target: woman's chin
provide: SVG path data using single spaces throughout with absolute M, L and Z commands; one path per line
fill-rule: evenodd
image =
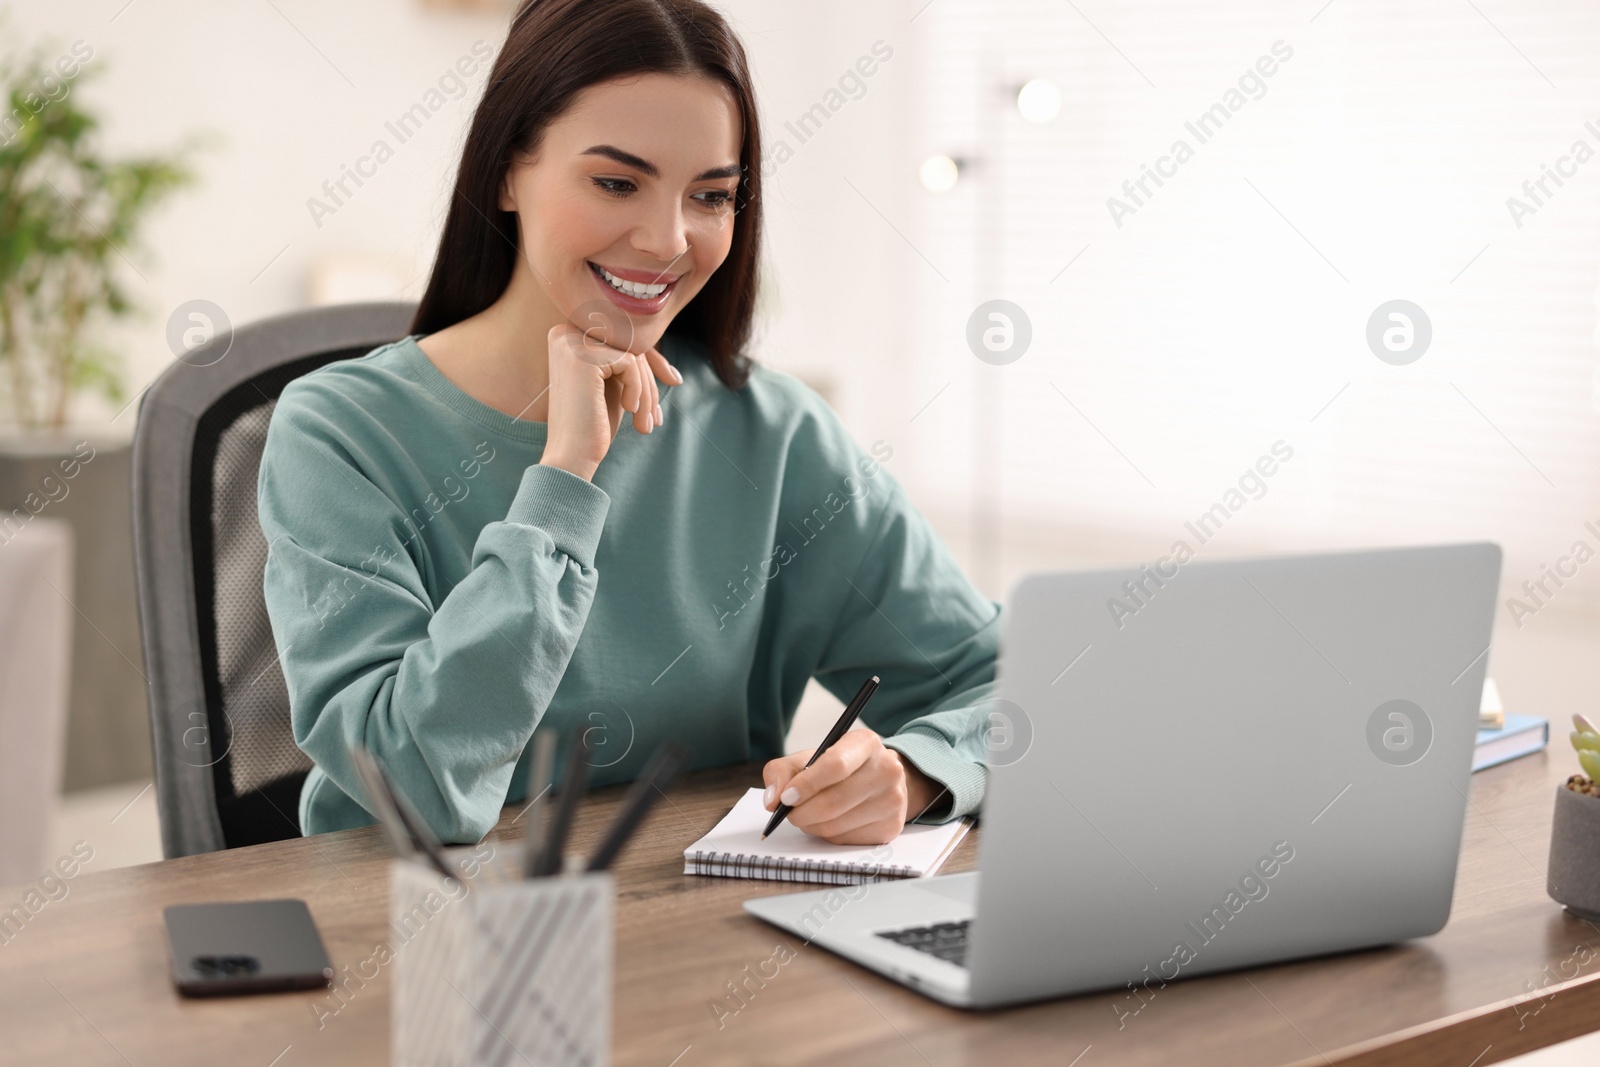
M 670 323 L 652 324 L 651 328 L 638 331 L 634 350 L 641 352 L 651 348 L 656 348 Z
M 615 346 L 637 354 L 641 354 L 652 348 L 656 347 L 664 334 L 670 321 L 654 321 L 655 318 L 666 319 L 665 315 L 656 317 L 648 322 L 636 322 L 631 331 L 627 331 L 624 337 L 618 339 L 627 343 Z

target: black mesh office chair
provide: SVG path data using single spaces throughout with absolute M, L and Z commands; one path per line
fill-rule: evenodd
M 158 805 L 164 853 L 169 858 L 299 836 L 297 797 L 311 762 L 293 742 L 287 694 L 264 602 L 262 580 L 267 551 L 256 508 L 257 475 L 270 417 L 287 383 L 327 362 L 359 356 L 408 334 L 414 303 L 365 303 L 313 309 L 274 317 L 219 335 L 173 364 L 156 379 L 141 400 L 133 452 L 133 515 L 137 587 L 148 681 Z

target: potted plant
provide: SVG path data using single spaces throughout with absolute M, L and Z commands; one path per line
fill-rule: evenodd
M 118 354 L 94 342 L 95 328 L 140 311 L 122 283 L 148 212 L 171 193 L 194 180 L 191 172 L 175 159 L 152 157 L 111 160 L 96 150 L 97 119 L 79 105 L 72 89 L 101 72 L 90 48 L 80 42 L 51 63 L 42 53 L 4 62 L 0 76 L 6 111 L 0 118 L 0 369 L 10 423 L 25 431 L 66 429 L 71 398 L 78 392 L 98 392 L 119 405 L 126 397 Z
M 1557 789 L 1547 883 L 1549 894 L 1577 918 L 1600 922 L 1600 730 L 1582 714 L 1573 714 L 1574 731 L 1569 736 L 1585 774 L 1574 774 Z
M 139 641 L 133 589 L 129 494 L 131 417 L 83 424 L 72 403 L 77 397 L 102 396 L 119 415 L 129 401 L 119 351 L 105 340 L 106 328 L 131 315 L 148 316 L 133 293 L 149 280 L 139 271 L 140 233 L 153 208 L 194 179 L 179 155 L 112 159 L 98 147 L 99 120 L 81 104 L 79 89 L 105 67 L 90 45 L 78 43 L 0 55 L 0 551 L 29 524 L 44 519 L 62 519 L 73 527 L 75 624 L 65 785 L 70 790 L 149 775 L 149 747 L 143 683 L 136 668 Z M 9 27 L 0 27 L 0 41 L 17 39 Z

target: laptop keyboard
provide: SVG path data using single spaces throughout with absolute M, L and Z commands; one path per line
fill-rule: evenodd
M 879 931 L 876 936 L 882 937 L 964 967 L 967 948 L 967 938 L 970 919 L 924 926 L 911 927 L 889 931 Z

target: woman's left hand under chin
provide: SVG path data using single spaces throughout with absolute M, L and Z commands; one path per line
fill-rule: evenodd
M 767 788 L 763 803 L 770 812 L 781 802 L 792 806 L 786 820 L 804 831 L 836 844 L 867 845 L 883 844 L 895 838 L 907 822 L 930 808 L 944 792 L 943 787 L 923 774 L 895 750 L 884 745 L 880 736 L 870 729 L 854 729 L 847 732 L 808 769 L 805 765 L 814 750 L 808 749 L 771 760 L 762 769 Z

